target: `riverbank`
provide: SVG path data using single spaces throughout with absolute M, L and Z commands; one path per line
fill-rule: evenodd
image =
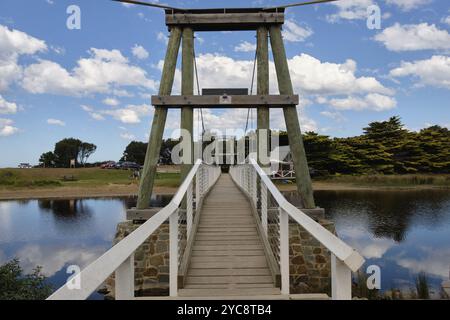
M 73 198 L 90 198 L 135 196 L 138 191 L 138 181 L 132 178 L 130 171 L 116 170 L 104 170 L 96 168 L 83 168 L 79 169 L 0 169 L 0 200 L 50 199 Z M 450 189 L 450 175 L 404 175 L 382 176 L 378 175 L 368 176 L 339 176 L 313 181 L 313 187 L 315 191 L 328 190 L 347 190 L 351 191 L 384 190 L 411 190 L 434 189 Z M 158 169 L 154 193 L 161 194 L 174 194 L 177 190 L 180 178 L 178 166 L 165 166 Z M 293 191 L 297 189 L 294 181 L 276 182 L 276 184 L 281 191 Z
M 23 189 L 8 190 L 0 189 L 0 200 L 20 200 L 43 199 L 75 199 L 80 198 L 129 197 L 136 196 L 138 191 L 138 184 L 124 185 L 113 185 L 90 187 L 62 187 Z M 407 191 L 437 189 L 445 189 L 450 191 L 450 187 L 435 186 L 431 185 L 395 187 L 389 186 L 367 186 L 339 183 L 317 182 L 313 182 L 313 187 L 315 191 L 324 191 L 328 190 L 345 191 L 384 191 L 388 190 Z M 178 187 L 155 186 L 154 193 L 162 195 L 169 194 L 175 194 Z M 281 191 L 296 191 L 296 186 L 294 182 L 289 184 L 276 184 Z

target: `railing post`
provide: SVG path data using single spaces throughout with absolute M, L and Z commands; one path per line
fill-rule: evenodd
M 257 190 L 257 183 L 258 175 L 255 168 L 253 167 L 251 167 L 252 177 L 252 187 L 253 185 L 252 192 L 252 196 L 255 208 L 257 208 L 257 195 L 258 191 Z
M 289 271 L 289 217 L 287 212 L 280 208 L 279 210 L 280 218 L 279 216 L 280 230 L 280 262 L 281 284 L 281 293 L 287 296 L 290 292 Z
M 187 190 L 186 198 L 187 202 L 186 205 L 186 220 L 187 236 L 187 240 L 189 240 L 191 233 L 192 226 L 193 220 L 193 185 L 191 181 Z
M 331 252 L 331 265 L 332 297 L 333 300 L 352 300 L 351 283 L 352 285 L 351 276 L 351 271 L 343 262 L 336 258 L 336 256 Z
M 116 270 L 115 275 L 115 300 L 130 300 L 134 299 L 134 252 L 130 257 L 125 260 Z
M 202 168 L 200 167 L 196 174 L 195 186 L 196 186 L 195 192 L 196 208 L 197 210 L 200 202 L 200 180 L 201 172 Z
M 169 223 L 169 238 L 170 244 L 169 255 L 169 293 L 171 297 L 176 297 L 178 293 L 178 233 L 178 224 L 179 214 L 178 210 L 171 215 L 170 214 Z
M 261 184 L 261 220 L 263 229 L 266 237 L 267 237 L 268 233 L 268 191 L 266 186 L 262 180 L 261 180 L 260 186 Z

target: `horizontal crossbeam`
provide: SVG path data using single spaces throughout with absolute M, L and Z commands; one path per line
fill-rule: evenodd
M 255 30 L 262 25 L 280 25 L 284 23 L 284 13 L 268 12 L 268 13 L 261 12 L 257 13 L 220 13 L 186 14 L 177 13 L 175 14 L 166 14 L 166 24 L 170 29 L 175 26 L 184 27 L 189 27 L 196 31 L 226 31 L 249 30 Z
M 219 95 L 197 96 L 187 95 L 189 96 L 152 96 L 152 105 L 155 106 L 171 108 L 193 107 L 214 108 L 255 108 L 262 106 L 273 108 L 280 108 L 290 106 L 295 106 L 299 104 L 299 95 L 246 95 L 248 96 L 240 95 Z

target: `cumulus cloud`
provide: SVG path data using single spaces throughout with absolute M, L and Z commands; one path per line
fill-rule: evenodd
M 394 5 L 398 7 L 402 10 L 405 11 L 409 11 L 413 9 L 415 9 L 431 2 L 431 0 L 385 0 L 387 4 Z
M 415 61 L 411 62 L 402 62 L 400 66 L 391 70 L 389 74 L 393 77 L 402 77 L 411 76 L 418 79 L 417 86 L 424 86 L 426 85 L 450 89 L 450 56 L 435 55 L 428 59 Z
M 96 93 L 108 93 L 119 87 L 128 86 L 134 86 L 143 87 L 148 89 L 155 90 L 155 82 L 147 77 L 147 73 L 139 67 L 130 65 L 127 58 L 124 57 L 119 50 L 110 50 L 91 48 L 89 52 L 90 57 L 81 59 L 77 62 L 77 66 L 73 70 L 69 71 L 53 61 L 41 60 L 37 63 L 28 66 L 24 71 L 24 75 L 21 82 L 23 87 L 31 93 L 38 94 L 48 93 L 72 96 L 81 96 Z
M 114 106 L 118 106 L 120 103 L 120 101 L 114 98 L 107 98 L 102 101 L 105 105 Z
M 283 29 L 283 37 L 285 41 L 290 42 L 301 42 L 305 41 L 306 38 L 310 37 L 313 33 L 312 29 L 308 27 L 303 27 L 297 24 L 294 20 L 290 19 L 286 20 Z
M 335 95 L 346 95 L 356 93 L 376 93 L 390 95 L 394 94 L 393 90 L 384 86 L 374 77 L 356 77 L 357 65 L 354 60 L 349 59 L 342 63 L 323 62 L 316 58 L 307 54 L 301 54 L 295 56 L 288 60 L 293 84 L 295 91 L 304 94 Z M 198 64 L 199 78 L 205 83 L 213 83 L 218 87 L 225 87 L 232 83 L 236 87 L 247 87 L 250 85 L 253 66 L 253 60 L 239 60 L 219 54 L 201 54 L 198 58 Z M 271 79 L 276 79 L 276 75 L 274 63 L 271 60 L 269 70 Z M 278 93 L 278 89 L 277 82 L 274 80 L 270 82 L 270 93 Z M 176 78 L 177 85 L 180 83 L 179 69 Z
M 332 2 L 331 4 L 337 7 L 338 10 L 337 13 L 331 14 L 326 16 L 326 20 L 333 23 L 342 20 L 359 20 L 367 18 L 367 8 L 376 3 L 372 0 L 342 0 L 340 1 Z
M 243 41 L 237 46 L 235 46 L 234 51 L 237 52 L 254 52 L 256 49 L 256 44 L 251 43 L 247 41 Z
M 129 140 L 131 141 L 136 139 L 136 137 L 132 134 L 128 132 L 124 132 L 120 134 L 120 136 L 122 139 Z
M 13 121 L 9 119 L 0 118 L 0 137 L 3 137 L 10 136 L 16 133 L 19 129 L 13 126 Z
M 132 49 L 132 54 L 137 58 L 143 60 L 148 58 L 149 57 L 149 53 L 145 48 L 141 46 L 136 44 Z
M 157 35 L 157 40 L 159 41 L 167 44 L 169 39 L 167 35 L 162 32 L 158 32 Z
M 18 108 L 16 104 L 17 103 L 9 102 L 2 97 L 2 95 L 0 95 L 0 114 L 13 114 L 17 112 Z
M 47 123 L 50 125 L 64 126 L 67 124 L 63 121 L 58 119 L 55 119 L 51 118 L 47 120 Z
M 337 110 L 351 110 L 358 111 L 367 110 L 380 111 L 384 111 L 392 109 L 396 107 L 397 103 L 396 99 L 388 96 L 376 93 L 372 93 L 362 97 L 357 97 L 351 96 L 344 98 L 337 98 L 320 100 L 322 104 L 326 104 Z M 332 114 L 323 114 L 327 116 Z
M 136 124 L 141 122 L 141 118 L 143 117 L 152 115 L 153 111 L 152 107 L 148 105 L 143 104 L 141 105 L 129 105 L 124 108 L 117 109 L 113 110 L 102 110 L 97 113 L 103 115 L 108 115 L 121 122 L 127 124 Z
M 406 25 L 402 25 L 397 23 L 392 26 L 385 29 L 380 33 L 376 35 L 374 39 L 379 42 L 383 43 L 388 50 L 395 51 L 434 50 L 443 50 L 450 49 L 450 34 L 445 30 L 437 28 L 436 25 L 425 23 Z
M 22 71 L 22 69 L 18 62 L 19 57 L 23 55 L 30 55 L 47 50 L 47 46 L 44 41 L 35 38 L 23 32 L 0 25 L 0 92 L 8 89 L 11 83 L 20 78 Z
M 85 105 L 81 105 L 81 108 L 89 114 L 91 118 L 98 121 L 102 121 L 106 119 L 99 113 L 95 111 L 92 107 Z

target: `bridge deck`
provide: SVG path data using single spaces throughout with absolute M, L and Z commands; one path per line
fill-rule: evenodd
M 280 294 L 280 290 L 275 287 L 264 252 L 263 245 L 258 233 L 256 224 L 249 201 L 235 185 L 228 174 L 222 174 L 217 183 L 211 191 L 204 203 L 197 232 L 195 238 L 190 264 L 184 289 L 179 290 L 179 295 L 187 297 L 204 296 L 230 296 L 275 295 Z

